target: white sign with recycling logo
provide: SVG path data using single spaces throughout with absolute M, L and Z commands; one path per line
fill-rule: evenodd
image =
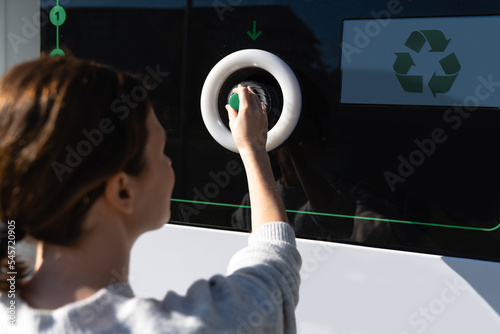
M 495 40 L 495 36 L 500 36 L 500 16 L 478 16 L 472 17 L 408 18 L 362 19 L 346 19 L 343 23 L 341 62 L 341 103 L 433 106 L 473 105 L 480 107 L 500 107 L 500 43 Z M 479 98 L 469 99 L 479 94 Z M 484 82 L 486 77 L 490 82 Z

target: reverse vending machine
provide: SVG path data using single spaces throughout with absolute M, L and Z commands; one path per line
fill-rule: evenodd
M 223 272 L 232 253 L 245 246 L 251 224 L 245 173 L 230 133 L 224 105 L 230 101 L 232 88 L 240 83 L 251 86 L 265 104 L 269 122 L 267 147 L 272 161 L 275 178 L 296 234 L 303 259 L 301 292 L 297 315 L 299 333 L 492 333 L 500 332 L 500 183 L 500 160 L 496 148 L 500 140 L 500 46 L 495 37 L 500 35 L 500 2 L 436 1 L 245 0 L 93 1 L 82 0 L 22 1 L 0 0 L 0 71 L 42 53 L 57 56 L 70 55 L 95 60 L 148 78 L 147 92 L 168 135 L 166 153 L 171 157 L 176 175 L 171 221 L 159 230 L 141 237 L 132 254 L 131 283 L 138 296 L 162 298 L 168 289 L 182 293 L 195 280 Z M 241 333 L 251 332 L 253 319 L 242 320 Z M 130 99 L 139 98 L 145 89 L 131 92 Z

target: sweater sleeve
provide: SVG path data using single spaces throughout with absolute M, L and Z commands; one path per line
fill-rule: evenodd
M 168 293 L 162 304 L 166 312 L 174 310 L 198 322 L 199 333 L 282 333 L 291 334 L 296 333 L 295 308 L 298 302 L 299 294 L 301 257 L 296 248 L 294 232 L 288 224 L 281 222 L 264 224 L 250 235 L 248 246 L 236 253 L 229 263 L 227 276 L 217 275 L 207 280 L 199 280 L 190 287 L 185 296 L 180 296 L 172 292 Z
M 251 234 L 248 247 L 240 251 L 233 256 L 228 267 L 228 274 L 237 274 L 241 272 L 245 272 L 255 268 L 262 268 L 263 271 L 271 275 L 273 280 L 282 284 L 281 287 L 289 292 L 288 296 L 293 303 L 294 307 L 298 304 L 300 277 L 299 272 L 301 264 L 301 258 L 298 250 L 297 252 L 294 232 L 290 225 L 282 222 L 276 222 L 265 224 Z
M 234 277 L 245 277 L 249 275 L 255 277 L 254 286 L 256 290 L 261 289 L 267 292 L 270 296 L 263 296 L 264 300 L 257 302 L 263 305 L 267 304 L 271 309 L 271 305 L 279 311 L 279 316 L 282 320 L 275 333 L 296 333 L 295 310 L 299 300 L 299 294 L 301 258 L 298 250 L 297 252 L 294 232 L 290 225 L 282 222 L 264 224 L 250 235 L 248 247 L 235 254 L 229 263 L 228 270 Z

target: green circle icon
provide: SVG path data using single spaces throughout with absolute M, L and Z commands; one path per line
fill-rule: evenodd
M 59 56 L 65 56 L 65 52 L 62 50 L 58 48 L 54 49 L 50 54 L 50 57 Z
M 239 98 L 238 94 L 234 93 L 236 94 L 232 94 L 229 99 L 229 104 L 233 109 L 238 110 L 239 110 Z
M 56 26 L 60 26 L 65 22 L 66 18 L 66 13 L 63 7 L 59 6 L 54 6 L 51 11 L 49 16 L 51 23 Z

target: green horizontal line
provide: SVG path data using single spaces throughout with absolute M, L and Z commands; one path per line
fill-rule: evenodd
M 337 214 L 305 211 L 293 210 L 286 210 L 287 212 L 292 213 L 297 213 L 313 215 L 334 217 L 351 219 L 372 220 L 394 223 L 404 224 L 421 225 L 439 227 L 468 230 L 472 230 L 489 232 L 494 231 L 500 228 L 500 223 L 496 226 L 492 228 L 485 228 L 464 226 L 460 226 L 440 224 L 419 222 L 400 220 L 356 216 Z M 189 200 L 175 199 L 171 199 L 171 201 L 176 202 L 188 203 L 195 204 L 210 205 L 226 207 L 241 208 L 250 208 L 250 206 L 222 203 L 199 201 Z

